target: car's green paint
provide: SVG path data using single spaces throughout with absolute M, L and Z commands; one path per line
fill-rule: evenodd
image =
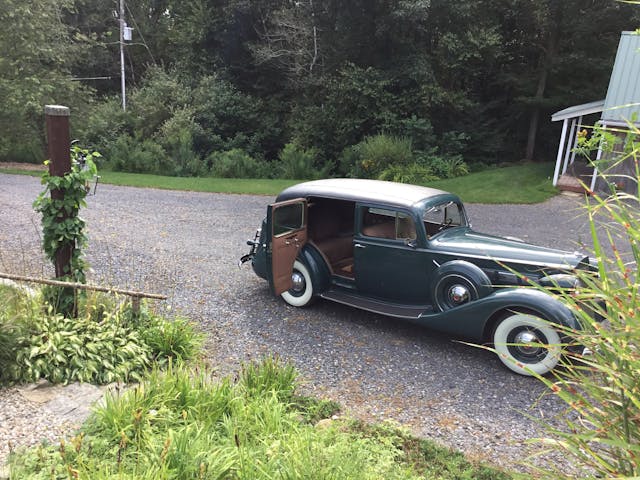
M 588 258 L 583 255 L 526 244 L 521 242 L 475 232 L 471 229 L 462 203 L 456 195 L 424 187 L 368 180 L 334 179 L 302 183 L 286 189 L 276 198 L 278 203 L 296 198 L 313 199 L 328 198 L 353 202 L 355 210 L 354 243 L 354 279 L 333 275 L 322 254 L 312 245 L 305 245 L 298 256 L 308 268 L 313 278 L 314 296 L 330 289 L 344 290 L 354 294 L 398 305 L 425 306 L 423 314 L 412 322 L 435 329 L 481 341 L 488 340 L 496 321 L 511 311 L 527 311 L 553 322 L 573 328 L 580 327 L 571 311 L 553 296 L 532 288 L 512 288 L 528 284 L 528 280 L 554 282 L 548 277 L 588 267 Z M 442 312 L 435 306 L 433 281 L 442 265 L 461 260 L 457 265 L 472 264 L 480 268 L 492 285 L 481 285 L 479 298 Z M 397 240 L 367 237 L 360 230 L 362 210 L 364 206 L 391 209 L 410 215 L 415 220 L 416 238 L 412 244 Z M 449 202 L 459 204 L 463 217 L 462 225 L 445 229 L 428 237 L 422 217 L 429 208 Z M 269 279 L 271 225 L 268 218 L 263 222 L 260 238 L 252 263 L 257 276 Z M 565 276 L 561 280 L 568 285 L 571 277 Z
M 446 230 L 429 240 L 429 248 L 440 255 L 467 259 L 474 262 L 478 259 L 505 263 L 517 270 L 525 272 L 529 265 L 535 265 L 536 271 L 541 267 L 557 270 L 568 270 L 575 269 L 585 256 L 578 253 L 569 253 L 564 251 L 547 248 L 476 232 L 469 228 L 460 227 Z
M 570 309 L 550 295 L 535 289 L 523 287 L 498 289 L 489 295 L 480 299 L 444 312 L 427 311 L 418 320 L 410 320 L 414 323 L 437 330 L 472 339 L 479 342 L 488 341 L 496 322 L 505 314 L 515 311 L 525 311 L 538 314 L 552 322 L 571 328 L 579 328 L 579 324 Z

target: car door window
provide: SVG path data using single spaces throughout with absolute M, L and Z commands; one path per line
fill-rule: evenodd
M 304 227 L 305 223 L 304 212 L 305 210 L 303 202 L 289 204 L 288 205 L 284 205 L 274 210 L 273 221 L 273 236 L 278 237 L 300 229 Z
M 381 238 L 397 240 L 415 240 L 417 236 L 414 221 L 408 214 L 394 210 L 370 207 L 365 207 L 362 216 L 362 224 L 361 231 L 363 235 L 376 238 Z

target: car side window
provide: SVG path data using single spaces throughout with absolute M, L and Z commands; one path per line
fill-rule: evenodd
M 293 231 L 302 229 L 305 225 L 304 210 L 304 203 L 300 202 L 277 207 L 274 211 L 273 216 L 273 235 L 277 237 Z
M 376 238 L 381 238 L 397 240 L 415 240 L 417 237 L 414 220 L 407 214 L 393 210 L 371 207 L 364 207 L 363 211 L 361 231 L 363 235 Z

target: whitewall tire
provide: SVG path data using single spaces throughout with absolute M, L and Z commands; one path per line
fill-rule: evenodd
M 293 285 L 291 289 L 281 294 L 284 301 L 290 305 L 297 307 L 303 307 L 309 305 L 313 299 L 313 285 L 311 276 L 307 267 L 301 262 L 296 260 L 293 266 L 292 277 Z
M 550 323 L 543 319 L 532 314 L 518 313 L 513 313 L 501 320 L 494 332 L 493 338 L 494 348 L 503 364 L 508 368 L 516 373 L 527 376 L 535 374 L 543 375 L 555 368 L 560 359 L 562 349 L 560 336 Z

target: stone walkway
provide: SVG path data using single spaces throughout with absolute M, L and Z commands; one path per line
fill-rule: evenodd
M 73 383 L 65 386 L 52 384 L 44 379 L 36 383 L 15 387 L 6 387 L 1 389 L 3 401 L 3 409 L 0 413 L 0 479 L 9 479 L 9 472 L 6 463 L 10 450 L 18 447 L 32 446 L 43 441 L 57 442 L 62 438 L 71 436 L 89 416 L 92 406 L 101 399 L 110 386 L 99 386 L 83 383 Z M 34 431 L 39 433 L 34 437 Z

